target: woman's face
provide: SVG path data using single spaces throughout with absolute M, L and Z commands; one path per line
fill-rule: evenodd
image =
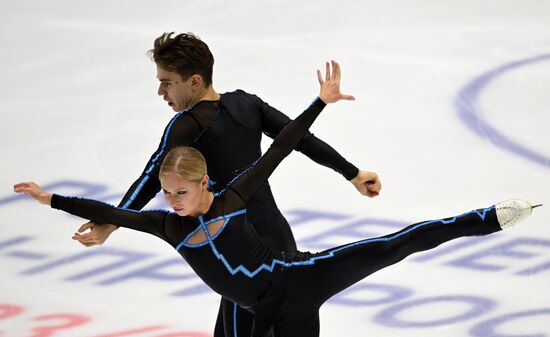
M 201 214 L 199 208 L 203 200 L 204 194 L 208 191 L 206 190 L 208 179 L 206 176 L 199 182 L 194 182 L 187 180 L 176 174 L 172 173 L 165 173 L 160 176 L 160 180 L 164 197 L 168 205 L 180 216 L 197 216 Z

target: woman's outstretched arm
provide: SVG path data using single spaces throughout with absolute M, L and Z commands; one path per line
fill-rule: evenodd
M 123 209 L 98 201 L 89 199 L 73 197 L 65 197 L 44 191 L 39 185 L 33 182 L 22 182 L 14 185 L 14 192 L 19 193 L 23 193 L 43 204 L 98 223 L 110 223 L 159 236 L 164 238 L 164 224 L 169 213 L 165 211 L 138 211 Z
M 354 96 L 342 94 L 340 90 L 341 69 L 339 65 L 336 61 L 326 62 L 326 73 L 323 79 L 320 70 L 317 70 L 317 75 L 320 85 L 320 93 L 318 98 L 299 116 L 285 127 L 277 136 L 268 151 L 252 166 L 244 172 L 233 182 L 227 187 L 232 191 L 238 195 L 240 200 L 236 205 L 230 205 L 229 209 L 238 209 L 243 207 L 249 199 L 256 191 L 268 178 L 283 159 L 294 149 L 296 145 L 302 138 L 319 114 L 327 104 L 336 102 L 340 100 L 354 100 Z

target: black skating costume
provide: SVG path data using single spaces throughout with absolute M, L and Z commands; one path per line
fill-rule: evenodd
M 433 248 L 442 243 L 458 237 L 487 234 L 500 230 L 494 207 L 473 211 L 448 219 L 428 221 L 412 225 L 396 233 L 381 237 L 364 240 L 330 249 L 314 254 L 292 250 L 280 251 L 265 246 L 259 239 L 251 223 L 247 221 L 247 201 L 267 179 L 281 161 L 288 155 L 303 136 L 325 105 L 321 100 L 317 99 L 312 105 L 282 131 L 265 154 L 218 193 L 207 213 L 197 217 L 181 217 L 174 213 L 166 211 L 131 211 L 91 200 L 53 195 L 52 207 L 98 222 L 111 223 L 156 235 L 175 247 L 204 282 L 224 297 L 255 314 L 254 336 L 260 336 L 271 329 L 275 336 L 294 337 L 319 336 L 318 309 L 328 298 L 359 281 L 374 272 L 399 261 L 413 253 Z

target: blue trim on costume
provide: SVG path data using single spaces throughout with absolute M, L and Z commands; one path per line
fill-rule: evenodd
M 138 193 L 143 187 L 148 180 L 149 180 L 149 176 L 145 176 L 141 181 L 127 201 L 122 207 L 122 208 L 126 209 L 132 204 L 136 197 Z
M 238 337 L 237 332 L 237 305 L 238 304 L 234 303 L 234 308 L 233 321 L 234 337 Z
M 476 210 L 470 211 L 454 217 L 447 220 L 442 219 L 440 220 L 433 220 L 420 223 L 415 226 L 408 229 L 408 230 L 390 237 L 384 238 L 378 238 L 368 239 L 351 244 L 345 246 L 334 250 L 330 252 L 331 256 L 335 253 L 347 248 L 358 245 L 368 243 L 374 242 L 389 241 L 393 240 L 405 234 L 407 234 L 421 227 L 423 227 L 433 223 L 440 222 L 444 224 L 454 223 L 458 218 L 463 217 L 470 214 L 476 214 L 483 220 L 485 220 L 486 214 L 495 208 L 494 205 L 488 208 L 485 208 L 480 212 Z
M 225 228 L 231 218 L 246 213 L 246 209 L 241 209 L 228 214 L 224 215 L 211 219 L 204 223 L 202 216 L 199 217 L 200 224 L 190 233 L 176 246 L 176 250 L 179 250 L 183 246 L 191 248 L 197 248 L 208 244 L 208 240 L 210 239 L 214 240 L 220 235 Z M 207 240 L 196 244 L 191 244 L 187 241 L 194 235 L 202 228 L 207 228 L 202 226 L 204 224 L 205 226 L 211 223 L 218 221 L 223 219 L 225 220 L 222 226 L 214 236 L 211 239 L 208 232 Z
M 222 262 L 231 275 L 234 275 L 240 272 L 250 278 L 255 277 L 262 269 L 272 273 L 276 265 L 280 265 L 287 267 L 310 265 L 314 265 L 316 261 L 333 257 L 335 253 L 354 246 L 377 242 L 390 241 L 415 230 L 433 223 L 440 222 L 447 224 L 455 222 L 459 218 L 471 214 L 476 214 L 483 220 L 485 220 L 486 214 L 496 207 L 492 206 L 484 209 L 480 212 L 476 210 L 465 213 L 454 217 L 448 220 L 433 220 L 420 223 L 398 234 L 389 237 L 368 239 L 360 241 L 329 251 L 325 255 L 313 257 L 307 260 L 301 261 L 297 261 L 288 263 L 282 260 L 273 259 L 270 265 L 263 263 L 252 272 L 242 265 L 232 268 L 229 263 L 223 255 L 219 253 L 209 235 L 208 231 L 206 231 L 207 239 L 216 258 Z M 206 229 L 204 223 L 200 224 Z
M 232 181 L 228 182 L 224 188 L 218 192 L 213 194 L 217 197 L 224 193 L 230 186 L 244 174 L 253 168 L 261 158 L 261 157 L 257 159 L 245 169 L 231 180 Z
M 183 110 L 177 113 L 172 119 L 169 123 L 166 129 L 162 139 L 162 144 L 156 156 L 151 159 L 151 163 L 144 171 L 145 175 L 127 201 L 122 207 L 125 208 L 129 207 L 133 202 L 145 184 L 149 179 L 149 175 L 153 170 L 156 164 L 160 157 L 164 152 L 166 145 L 167 137 L 172 126 L 177 119 L 183 114 L 187 112 L 195 106 Z
M 310 104 L 308 107 L 309 108 L 313 106 L 316 102 L 320 100 L 322 103 L 326 105 L 327 104 L 323 102 L 320 98 L 320 96 L 317 96 Z
M 230 213 L 228 214 L 224 214 L 224 215 L 213 218 L 205 222 L 206 225 L 218 221 L 222 219 L 228 219 L 238 215 L 244 214 L 248 211 L 246 209 L 242 209 Z

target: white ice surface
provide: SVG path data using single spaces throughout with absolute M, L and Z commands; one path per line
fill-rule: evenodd
M 215 56 L 214 87 L 219 93 L 240 88 L 253 93 L 291 116 L 297 116 L 318 93 L 315 71 L 331 58 L 342 63 L 344 92 L 355 95 L 358 101 L 329 106 L 311 129 L 359 167 L 378 172 L 384 185 L 381 196 L 372 200 L 360 196 L 342 177 L 309 161 L 300 154 L 292 154 L 270 179 L 278 204 L 292 224 L 300 249 L 314 250 L 396 230 L 395 226 L 383 226 L 383 221 L 405 224 L 452 215 L 514 197 L 548 204 L 522 225 L 483 241 L 463 240 L 440 247 L 430 255 L 419 255 L 369 277 L 340 299 L 326 304 L 321 311 L 321 336 L 408 336 L 431 337 L 550 336 L 550 163 L 541 164 L 479 136 L 460 119 L 455 101 L 462 90 L 477 77 L 514 62 L 550 54 L 550 2 L 542 0 L 512 1 L 252 1 L 70 1 L 2 0 L 0 7 L 0 269 L 0 337 L 54 336 L 59 337 L 173 337 L 210 336 L 220 300 L 212 291 L 186 296 L 173 294 L 202 284 L 184 264 L 169 264 L 155 271 L 161 275 L 188 275 L 186 279 L 130 277 L 131 273 L 179 258 L 176 252 L 156 238 L 126 230 L 117 231 L 102 247 L 84 248 L 69 238 L 83 221 L 25 200 L 13 199 L 12 184 L 31 179 L 45 186 L 61 182 L 66 184 L 51 191 L 69 194 L 86 194 L 82 187 L 67 187 L 68 181 L 106 188 L 93 195 L 113 203 L 138 177 L 173 112 L 158 96 L 154 64 L 145 56 L 155 37 L 166 31 L 194 32 L 207 42 Z M 480 89 L 473 103 L 479 116 L 511 141 L 550 159 L 550 57 L 498 73 Z M 297 209 L 328 213 L 324 219 L 298 224 Z M 144 255 L 110 269 L 99 270 L 117 261 L 116 253 Z M 344 226 L 368 218 L 374 221 L 359 225 L 351 236 Z M 494 266 L 492 270 L 472 268 L 473 263 Z

